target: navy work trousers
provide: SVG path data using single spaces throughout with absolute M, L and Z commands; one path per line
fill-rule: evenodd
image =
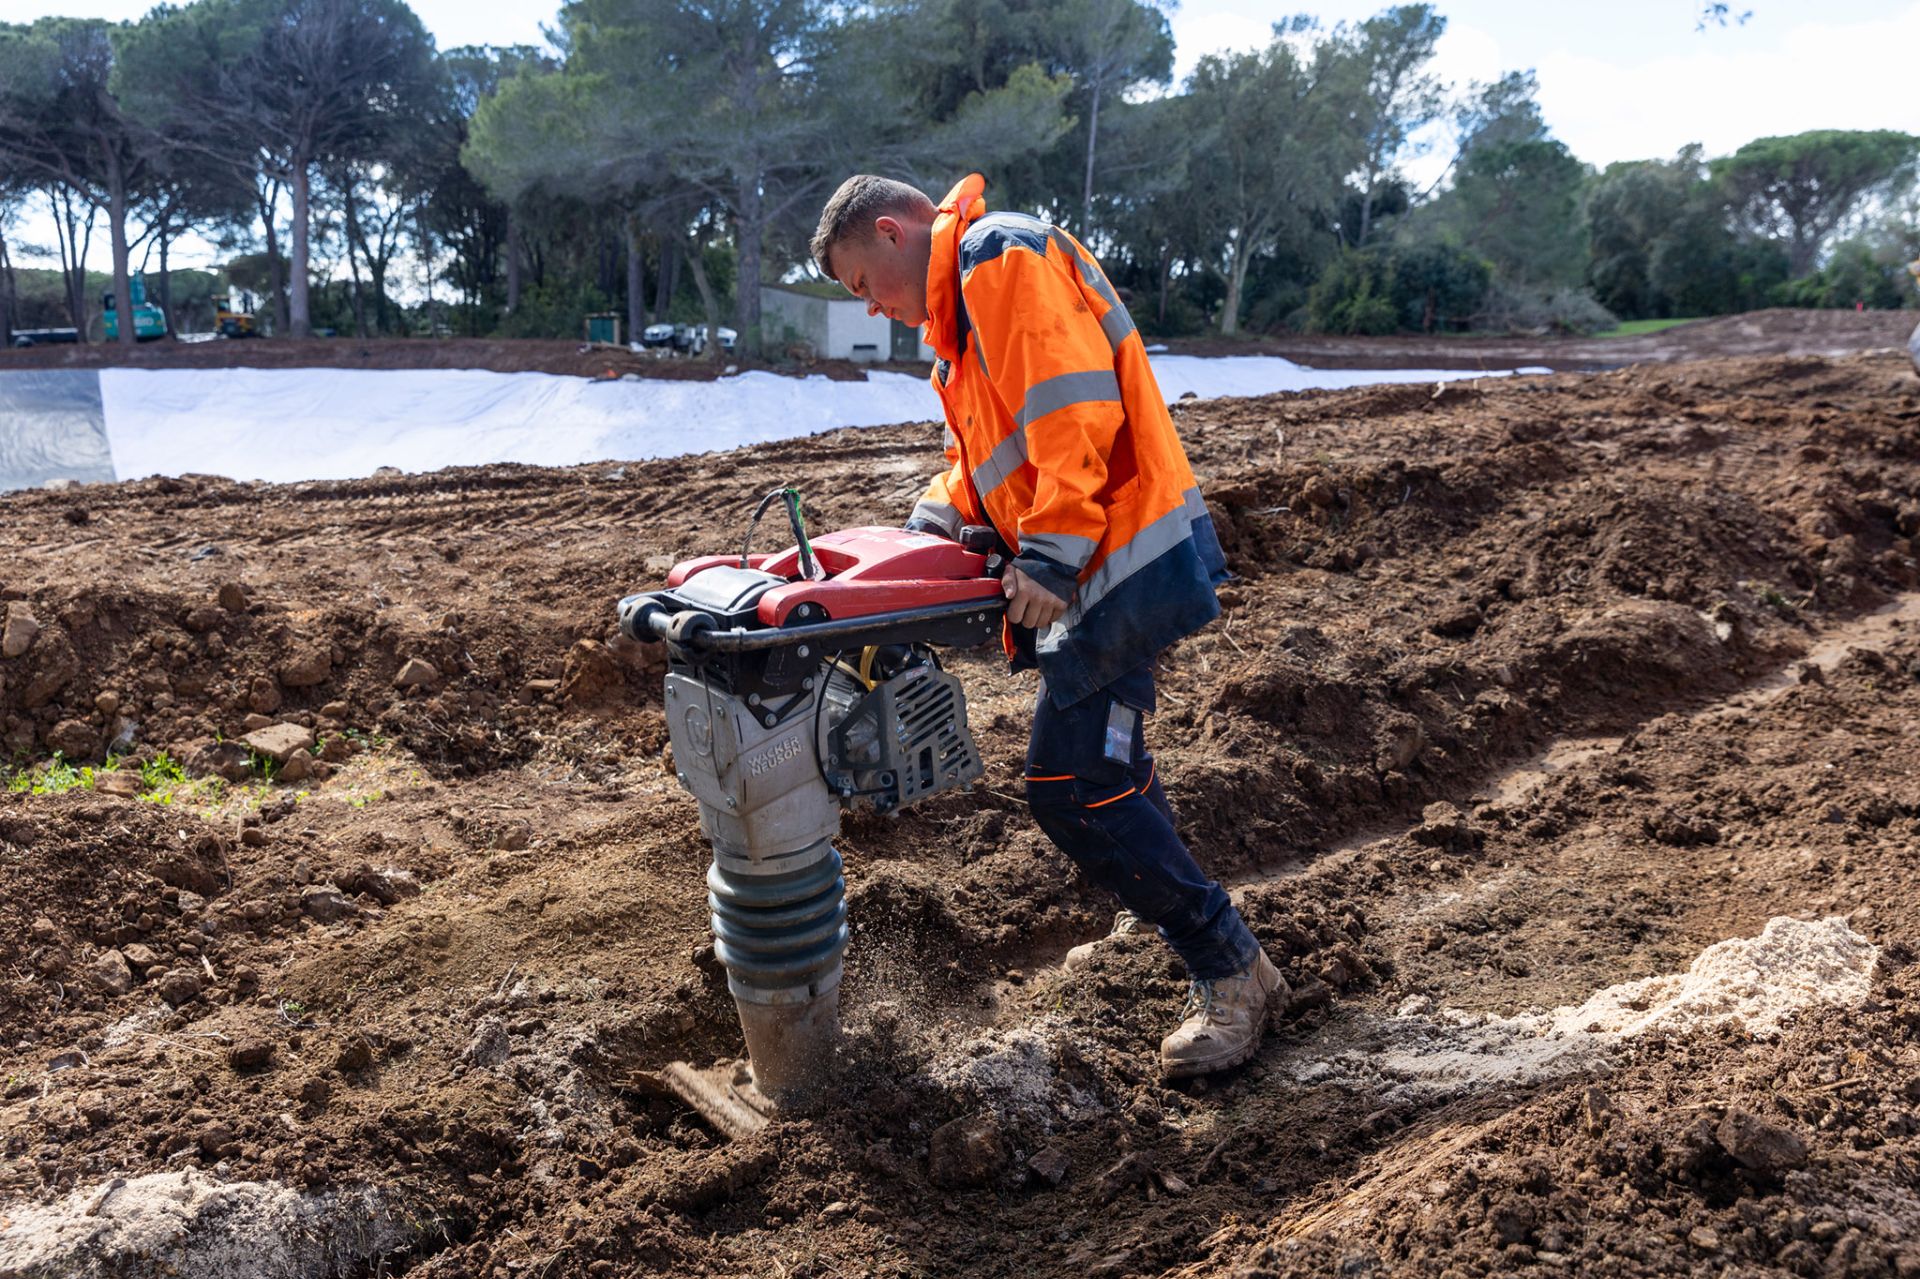
M 1154 707 L 1153 671 L 1148 663 L 1063 710 L 1051 702 L 1043 679 L 1038 696 L 1026 765 L 1027 798 L 1036 821 L 1051 840 L 1095 883 L 1112 893 L 1123 906 L 1154 926 L 1185 962 L 1193 979 L 1214 979 L 1242 972 L 1252 964 L 1260 948 L 1220 885 L 1206 877 L 1176 832 L 1174 816 L 1144 743 L 1143 716 Z

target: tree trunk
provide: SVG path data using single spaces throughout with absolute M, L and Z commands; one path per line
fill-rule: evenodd
M 718 300 L 714 292 L 704 264 L 703 245 L 696 241 L 687 243 L 685 256 L 697 290 L 702 300 L 709 339 L 703 352 L 703 358 L 716 359 L 719 351 L 718 333 L 719 321 Z
M 425 274 L 425 304 L 424 313 L 429 336 L 437 336 L 437 325 L 435 321 L 433 250 L 432 236 L 424 221 L 424 204 L 416 209 L 421 251 Z
M 104 149 L 109 205 L 109 226 L 114 288 L 117 317 L 117 341 L 124 348 L 132 348 L 137 342 L 136 319 L 133 306 L 130 273 L 130 253 L 126 232 L 127 202 L 123 170 L 117 150 L 109 145 Z
M 1251 255 L 1245 242 L 1241 241 L 1235 243 L 1227 277 L 1227 287 L 1221 315 L 1221 332 L 1223 336 L 1235 336 L 1239 333 L 1238 318 L 1244 282 Z
M 739 268 L 736 278 L 736 323 L 738 347 L 741 353 L 757 357 L 761 354 L 761 270 L 766 219 L 762 195 L 756 182 L 742 183 L 738 211 L 738 238 Z M 719 348 L 717 328 L 710 326 L 709 334 L 714 350 Z
M 158 291 L 165 335 L 170 339 L 177 336 L 173 315 L 169 261 L 170 241 L 166 233 L 168 228 L 162 225 L 157 234 L 159 261 L 159 282 Z
M 369 273 L 374 295 L 374 310 L 375 314 L 374 327 L 375 332 L 384 335 L 388 334 L 392 331 L 387 318 L 387 303 L 386 280 L 389 263 L 385 258 L 369 258 Z
M 653 312 L 665 322 L 669 313 L 672 298 L 676 285 L 681 254 L 677 245 L 669 241 L 662 241 L 660 272 L 656 287 L 656 297 Z
M 505 314 L 512 315 L 519 308 L 521 289 L 521 259 L 518 221 L 512 207 L 508 205 L 505 237 L 506 265 L 506 291 Z
M 1365 248 L 1370 232 L 1375 185 L 1378 177 L 1370 165 L 1366 173 L 1366 180 L 1362 192 L 1360 227 L 1354 246 L 1356 249 Z
M 638 218 L 630 213 L 626 220 L 627 271 L 626 275 L 628 339 L 630 343 L 638 343 L 646 324 L 643 247 Z
M 1789 240 L 1789 279 L 1798 280 L 1812 274 L 1816 266 L 1820 238 L 1796 223 L 1792 229 Z
M 1160 264 L 1157 315 L 1159 328 L 1163 334 L 1166 330 L 1171 271 L 1173 256 L 1170 246 L 1163 246 Z
M 11 349 L 13 332 L 17 322 L 15 273 L 4 234 L 0 234 L 0 350 Z
M 289 319 L 290 335 L 296 338 L 312 337 L 309 286 L 310 196 L 310 176 L 309 165 L 304 157 L 296 155 L 291 166 L 291 194 Z
M 1093 178 L 1102 85 L 1096 78 L 1093 89 L 1089 120 L 1089 133 L 1085 158 L 1081 224 L 1077 231 L 1083 243 L 1091 233 L 1091 203 L 1093 191 Z
M 279 248 L 277 228 L 277 201 L 279 186 L 278 180 L 270 180 L 263 191 L 257 191 L 256 196 L 264 225 L 275 337 L 284 337 L 288 331 L 288 316 L 285 292 L 285 280 Z
M 362 239 L 354 197 L 356 181 L 351 171 L 342 173 L 343 212 L 345 220 L 345 238 L 350 277 L 356 336 L 364 339 L 369 336 L 367 325 L 364 292 L 358 265 L 357 247 Z
M 86 322 L 84 268 L 86 253 L 80 237 L 80 230 L 72 208 L 72 193 L 63 188 L 53 187 L 49 189 L 49 204 L 53 213 L 62 274 L 62 282 L 69 319 L 77 331 L 79 341 L 84 344 L 90 341 Z

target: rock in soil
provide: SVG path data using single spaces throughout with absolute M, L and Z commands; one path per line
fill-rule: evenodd
M 439 683 L 441 676 L 439 670 L 429 661 L 415 657 L 407 660 L 395 675 L 392 682 L 394 687 L 401 690 L 431 688 Z
M 1805 1140 L 1788 1128 L 1761 1118 L 1741 1109 L 1732 1109 L 1715 1129 L 1715 1137 L 1724 1150 L 1745 1168 L 1769 1177 L 1776 1177 L 1805 1165 L 1809 1153 Z
M 990 1111 L 957 1118 L 934 1130 L 929 1139 L 928 1176 L 935 1184 L 948 1187 L 978 1187 L 990 1183 L 1005 1165 L 1007 1157 L 1004 1138 L 997 1119 Z
M 316 740 L 312 730 L 301 725 L 284 722 L 246 734 L 242 740 L 246 747 L 283 765 L 295 751 L 310 751 Z
M 309 917 L 323 924 L 334 922 L 350 912 L 353 908 L 337 887 L 331 883 L 311 884 L 303 889 L 300 897 L 302 910 Z
M 110 996 L 124 995 L 131 991 L 134 983 L 134 975 L 125 957 L 117 950 L 107 950 L 100 955 L 91 966 L 89 971 L 97 987 L 104 993 Z
M 16 601 L 7 603 L 4 624 L 0 624 L 0 656 L 9 659 L 19 658 L 26 653 L 41 629 L 37 619 L 25 604 Z
M 244 782 L 252 773 L 252 760 L 246 748 L 237 741 L 225 740 L 203 744 L 191 750 L 182 764 L 189 773 L 202 776 L 210 775 L 220 777 L 230 782 Z
M 157 981 L 156 989 L 161 998 L 171 1005 L 177 1007 L 197 999 L 201 992 L 200 974 L 188 968 L 175 968 L 166 971 Z
M 332 674 L 332 660 L 330 649 L 314 646 L 298 650 L 284 661 L 277 671 L 279 683 L 289 688 L 306 688 L 326 682 Z

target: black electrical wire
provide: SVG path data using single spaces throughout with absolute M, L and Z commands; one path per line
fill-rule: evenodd
M 743 543 L 740 559 L 740 568 L 747 568 L 753 536 L 764 513 L 775 500 L 783 500 L 786 506 L 791 530 L 798 546 L 802 577 L 811 581 L 826 576 L 818 567 L 806 529 L 801 494 L 793 485 L 785 485 L 769 491 L 759 502 L 750 518 Z

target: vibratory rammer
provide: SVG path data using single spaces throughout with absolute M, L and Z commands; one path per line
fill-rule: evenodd
M 778 1112 L 801 1113 L 821 1095 L 839 1036 L 838 992 L 848 935 L 841 858 L 834 845 L 842 809 L 889 813 L 974 780 L 984 771 L 968 725 L 961 683 L 940 668 L 931 645 L 974 646 L 996 639 L 1004 609 L 993 529 L 968 528 L 959 541 L 889 528 L 864 526 L 807 539 L 797 493 L 777 489 L 767 500 L 785 495 L 797 544 L 776 554 L 707 556 L 676 565 L 664 589 L 628 596 L 619 603 L 620 625 L 630 637 L 668 644 L 664 704 L 679 781 L 696 799 L 714 854 L 707 878 L 715 952 L 728 974 L 750 1060 L 704 1068 L 673 1062 L 662 1074 L 670 1089 L 731 1137 L 755 1132 Z

